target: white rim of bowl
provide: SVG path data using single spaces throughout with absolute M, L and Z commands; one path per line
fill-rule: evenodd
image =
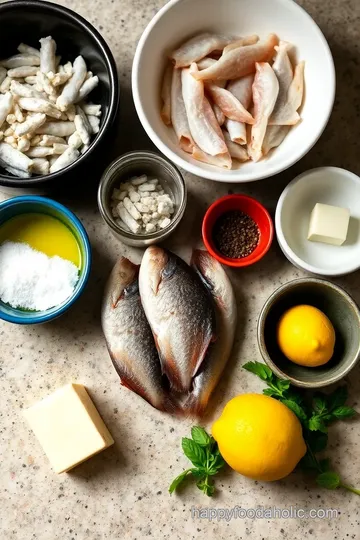
M 285 237 L 281 224 L 281 216 L 284 202 L 289 193 L 295 185 L 309 175 L 317 171 L 334 171 L 338 173 L 346 173 L 347 176 L 351 176 L 354 180 L 360 184 L 360 177 L 350 171 L 342 168 L 328 166 L 330 167 L 319 167 L 307 170 L 293 179 L 286 187 L 282 193 L 278 201 L 275 214 L 275 226 L 277 238 L 282 251 L 288 260 L 296 267 L 300 269 L 305 270 L 313 274 L 321 276 L 331 276 L 333 277 L 345 275 L 352 273 L 360 269 L 360 262 L 357 264 L 347 268 L 342 272 L 336 272 L 312 265 L 302 260 L 290 247 Z
M 159 10 L 149 23 L 142 34 L 137 46 L 133 62 L 132 71 L 132 91 L 135 107 L 140 121 L 148 136 L 161 152 L 177 165 L 196 176 L 219 182 L 236 183 L 241 183 L 257 181 L 273 176 L 287 169 L 304 157 L 317 142 L 321 136 L 327 125 L 333 108 L 336 91 L 336 77 L 334 61 L 328 42 L 319 27 L 306 10 L 292 0 L 277 0 L 285 4 L 292 4 L 294 9 L 302 13 L 313 24 L 314 28 L 328 53 L 328 58 L 332 81 L 331 88 L 332 93 L 330 97 L 329 106 L 324 123 L 317 131 L 313 140 L 297 154 L 290 157 L 280 165 L 270 167 L 262 174 L 251 173 L 243 174 L 241 179 L 237 178 L 230 174 L 222 172 L 214 166 L 214 172 L 193 164 L 187 161 L 179 156 L 165 145 L 160 138 L 150 125 L 142 108 L 139 94 L 137 78 L 142 50 L 145 42 L 153 28 L 166 12 L 170 10 L 173 6 L 185 0 L 171 0 Z

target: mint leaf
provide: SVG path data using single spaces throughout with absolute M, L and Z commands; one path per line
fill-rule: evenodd
M 316 394 L 313 399 L 313 403 L 315 411 L 319 414 L 321 414 L 327 411 L 327 405 L 326 400 L 323 394 Z
M 289 389 L 290 385 L 290 381 L 283 379 L 281 379 L 277 378 L 275 384 L 279 390 L 284 391 Z
M 293 400 L 285 399 L 286 400 L 282 400 L 282 403 L 287 406 L 290 410 L 292 410 L 299 419 L 301 421 L 305 421 L 307 418 L 306 414 L 303 408 L 294 401 Z
M 272 397 L 279 398 L 279 391 L 275 389 L 275 390 L 271 388 L 267 388 L 263 390 L 263 394 L 267 396 Z
M 346 406 L 340 406 L 333 410 L 332 413 L 337 419 L 342 419 L 349 418 L 353 417 L 356 413 L 356 412 L 353 408 Z
M 205 447 L 209 445 L 211 441 L 211 437 L 208 434 L 203 428 L 198 426 L 195 426 L 191 428 L 191 433 L 193 441 L 199 445 Z
M 182 448 L 185 455 L 193 464 L 194 466 L 199 467 L 203 467 L 206 463 L 206 454 L 204 449 L 198 444 L 191 439 L 187 438 L 182 438 Z
M 311 431 L 320 431 L 326 434 L 327 430 L 322 418 L 320 416 L 314 415 L 309 419 L 308 424 L 308 429 Z
M 245 364 L 244 363 L 243 368 L 246 370 L 256 375 L 261 379 L 264 381 L 272 381 L 273 377 L 273 374 L 270 368 L 268 368 L 265 364 L 258 362 L 249 362 Z
M 341 483 L 341 482 L 340 478 L 338 474 L 334 472 L 329 471 L 327 472 L 321 473 L 321 474 L 317 476 L 316 481 L 318 485 L 327 489 L 333 490 L 339 487 Z
M 169 488 L 169 493 L 172 494 L 182 483 L 185 479 L 192 471 L 189 469 L 182 472 L 179 476 L 174 479 Z

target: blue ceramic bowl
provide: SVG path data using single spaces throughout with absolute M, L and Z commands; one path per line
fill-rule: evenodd
M 81 266 L 79 279 L 72 295 L 65 302 L 46 311 L 36 312 L 25 311 L 13 308 L 0 300 L 0 319 L 17 324 L 39 324 L 51 321 L 61 315 L 70 308 L 83 292 L 89 277 L 91 266 L 91 246 L 85 229 L 77 217 L 69 210 L 64 206 L 53 200 L 38 196 L 19 196 L 0 203 L 0 226 L 10 219 L 19 215 L 27 213 L 42 213 L 58 219 L 69 228 L 77 241 L 81 255 Z

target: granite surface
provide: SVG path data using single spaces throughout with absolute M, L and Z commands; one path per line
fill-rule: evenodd
M 70 312 L 55 322 L 39 327 L 23 327 L 0 323 L 0 540 L 62 540 L 169 539 L 211 538 L 220 540 L 254 538 L 343 540 L 360 538 L 359 499 L 346 491 L 328 491 L 318 488 L 311 479 L 297 473 L 280 482 L 270 484 L 253 482 L 227 470 L 217 480 L 218 496 L 211 501 L 190 485 L 178 495 L 170 497 L 167 491 L 169 483 L 188 464 L 180 449 L 181 437 L 188 434 L 191 422 L 172 418 L 154 410 L 142 400 L 120 385 L 107 353 L 100 327 L 99 314 L 103 283 L 120 253 L 140 261 L 142 251 L 127 248 L 113 238 L 98 214 L 94 190 L 89 186 L 79 197 L 71 193 L 57 197 L 79 215 L 88 231 L 93 248 L 94 260 L 90 281 L 85 293 Z M 301 162 L 285 173 L 268 181 L 230 189 L 255 196 L 273 212 L 279 195 L 287 182 L 300 172 L 315 166 L 336 165 L 360 173 L 359 115 L 360 111 L 360 0 L 301 0 L 302 4 L 320 26 L 329 41 L 336 63 L 338 83 L 336 104 L 330 123 L 318 144 Z M 70 380 L 86 385 L 116 442 L 115 446 L 75 469 L 71 474 L 55 475 L 35 438 L 22 418 L 22 410 Z M 107 159 L 127 151 L 151 146 L 136 117 L 130 90 L 130 70 L 136 43 L 146 25 L 165 0 L 69 0 L 64 3 L 90 20 L 103 34 L 116 57 L 122 90 L 118 136 Z M 304 275 L 285 260 L 275 242 L 267 257 L 253 268 L 229 273 L 236 289 L 240 314 L 238 337 L 233 356 L 204 424 L 209 427 L 228 399 L 242 392 L 262 390 L 262 383 L 240 369 L 245 360 L 261 360 L 256 342 L 256 323 L 259 312 L 268 295 L 282 283 Z M 185 258 L 199 241 L 199 227 L 204 210 L 210 202 L 229 191 L 230 187 L 187 176 L 189 205 L 179 230 L 166 244 Z M 191 509 L 196 507 L 231 508 L 238 505 L 246 509 L 260 507 L 335 508 L 339 517 L 332 519 L 242 519 L 214 522 L 192 517 Z M 360 484 L 359 462 L 360 424 L 354 421 L 331 428 L 329 454 L 334 465 L 348 483 Z M 359 366 L 348 378 L 351 404 L 359 408 Z M 359 273 L 338 280 L 360 303 Z M 187 233 L 193 231 L 190 243 Z

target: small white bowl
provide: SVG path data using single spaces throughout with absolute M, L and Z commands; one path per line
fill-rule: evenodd
M 360 269 L 360 177 L 344 169 L 333 167 L 322 167 L 307 171 L 295 178 L 285 189 L 281 195 L 276 209 L 275 224 L 278 241 L 283 252 L 290 262 L 299 268 L 314 274 L 326 276 L 341 276 Z M 311 213 L 316 203 L 322 203 L 350 209 L 350 220 L 347 241 L 341 246 L 334 246 L 323 243 L 307 241 L 307 237 Z
M 335 72 L 333 60 L 329 47 L 320 29 L 308 14 L 294 0 L 170 0 L 154 17 L 144 32 L 138 44 L 133 64 L 132 79 L 133 96 L 138 115 L 143 126 L 153 143 L 170 159 L 179 166 L 195 175 L 216 181 L 238 183 L 259 180 L 276 174 L 288 168 L 304 156 L 313 146 L 321 135 L 327 123 L 332 110 L 335 93 Z M 160 96 L 161 80 L 168 54 L 186 39 L 204 31 L 210 31 L 227 35 L 245 35 L 256 34 L 265 39 L 269 33 L 276 33 L 281 39 L 294 43 L 296 61 L 305 60 L 305 77 L 306 93 L 301 112 L 302 121 L 291 131 L 280 147 L 271 152 L 267 158 L 257 163 L 249 162 L 239 165 L 238 169 L 228 171 L 198 162 L 179 148 L 173 130 L 164 125 L 160 116 Z

